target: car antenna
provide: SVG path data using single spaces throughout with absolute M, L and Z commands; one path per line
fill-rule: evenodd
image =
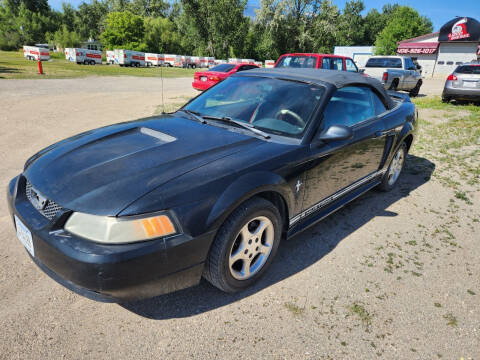
M 161 87 L 162 105 L 162 114 L 165 114 L 164 94 L 163 74 L 163 65 L 165 64 L 162 64 L 161 67 Z

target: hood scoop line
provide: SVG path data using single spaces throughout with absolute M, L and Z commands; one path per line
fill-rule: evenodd
M 159 140 L 163 142 L 164 143 L 169 143 L 177 140 L 178 139 L 174 137 L 156 130 L 151 129 L 146 127 L 142 127 L 139 129 L 142 134 L 150 136 Z

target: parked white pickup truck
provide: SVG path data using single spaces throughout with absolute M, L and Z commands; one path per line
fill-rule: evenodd
M 410 96 L 414 97 L 418 95 L 422 82 L 421 75 L 417 70 L 421 68 L 415 65 L 410 57 L 402 56 L 374 56 L 369 58 L 365 66 L 364 73 L 371 77 L 378 79 L 384 84 L 385 89 L 392 90 L 401 90 L 408 91 Z

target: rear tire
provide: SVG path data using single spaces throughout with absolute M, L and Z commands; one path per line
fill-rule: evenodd
M 399 80 L 398 79 L 394 79 L 391 84 L 389 88 L 389 90 L 396 91 L 397 91 L 398 86 L 399 82 Z
M 378 186 L 378 189 L 385 192 L 393 189 L 397 183 L 400 176 L 403 170 L 407 154 L 407 146 L 405 142 L 403 142 L 398 148 L 395 153 L 386 172 L 383 177 L 381 182 Z
M 420 88 L 422 84 L 422 80 L 419 80 L 416 85 L 411 91 L 410 89 L 409 95 L 410 97 L 414 97 L 418 96 L 420 89 Z
M 220 228 L 210 249 L 204 268 L 203 277 L 220 290 L 231 293 L 237 292 L 245 289 L 261 278 L 270 265 L 278 249 L 282 231 L 282 220 L 278 209 L 270 202 L 262 198 L 257 197 L 246 201 L 233 211 Z
M 445 103 L 449 103 L 451 99 L 450 98 L 450 97 L 442 95 L 442 102 Z

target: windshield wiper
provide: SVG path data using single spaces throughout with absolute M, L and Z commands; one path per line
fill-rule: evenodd
M 265 138 L 265 139 L 269 139 L 270 135 L 256 128 L 252 125 L 241 121 L 235 120 L 229 117 L 219 117 L 208 115 L 201 115 L 202 118 L 216 121 L 220 121 L 226 123 L 232 123 L 239 127 L 250 131 Z
M 177 111 L 181 111 L 185 113 L 190 116 L 190 118 L 194 119 L 194 120 L 199 122 L 203 124 L 205 124 L 207 123 L 203 117 L 198 112 L 185 109 L 181 109 Z

